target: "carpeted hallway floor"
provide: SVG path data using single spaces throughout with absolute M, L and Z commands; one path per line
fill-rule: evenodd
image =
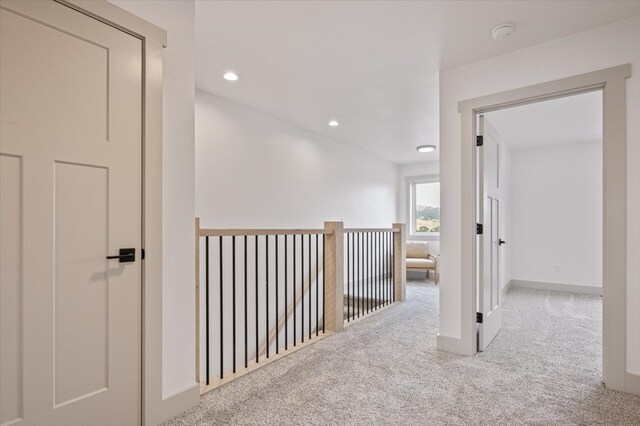
M 238 424 L 247 425 L 373 425 L 386 424 L 409 425 L 517 425 L 640 425 L 640 397 L 608 390 L 600 384 L 601 334 L 601 301 L 599 297 L 513 288 L 504 305 L 503 329 L 486 352 L 472 358 L 441 352 L 435 349 L 438 315 L 437 286 L 412 282 L 408 286 L 408 300 L 270 365 L 205 395 L 199 406 L 168 422 L 165 426 Z

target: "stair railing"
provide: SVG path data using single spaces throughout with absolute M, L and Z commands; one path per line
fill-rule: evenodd
M 196 219 L 196 379 L 201 385 L 202 394 L 341 330 L 359 317 L 363 318 L 404 300 L 405 275 L 404 268 L 404 224 L 395 224 L 390 229 L 344 229 L 342 222 L 326 222 L 323 229 L 209 229 L 200 227 L 200 219 Z M 353 268 L 355 243 L 367 240 L 367 273 L 363 270 L 356 275 Z M 367 309 L 355 311 L 356 299 L 360 307 L 366 302 Z M 358 265 L 365 266 L 364 257 L 358 257 Z M 364 298 L 356 298 L 355 288 L 359 290 Z

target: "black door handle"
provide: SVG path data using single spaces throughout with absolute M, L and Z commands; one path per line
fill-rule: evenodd
M 499 245 L 507 244 L 505 243 L 507 242 L 501 239 L 499 239 Z
M 119 263 L 128 263 L 135 262 L 135 248 L 121 248 L 119 251 L 119 255 L 117 255 L 107 256 L 106 259 L 119 259 Z

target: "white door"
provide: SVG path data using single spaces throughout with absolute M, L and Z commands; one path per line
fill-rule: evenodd
M 478 146 L 478 210 L 479 214 L 478 221 L 482 226 L 482 234 L 478 235 L 478 314 L 478 349 L 483 352 L 497 334 L 501 328 L 500 256 L 500 201 L 501 197 L 500 166 L 500 135 L 484 116 L 479 116 L 479 135 L 482 139 L 482 145 Z
M 140 40 L 61 4 L 50 1 L 0 1 L 0 271 L 1 287 L 0 366 L 1 370 L 0 419 L 1 425 L 79 425 L 136 425 L 140 423 L 141 371 L 141 211 L 142 55 Z M 105 259 L 109 255 L 119 254 L 119 248 L 133 248 L 137 251 L 133 263 Z

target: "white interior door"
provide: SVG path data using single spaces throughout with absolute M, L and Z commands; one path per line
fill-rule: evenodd
M 500 135 L 482 114 L 479 118 L 479 134 L 482 138 L 482 145 L 478 146 L 478 221 L 483 227 L 482 234 L 478 235 L 478 312 L 482 318 L 478 325 L 478 347 L 481 352 L 485 349 L 501 329 L 500 257 L 500 201 L 501 197 L 500 154 Z
M 142 53 L 140 40 L 61 4 L 50 1 L 1 1 L 0 8 L 0 267 L 1 290 L 0 363 L 2 378 L 0 388 L 0 425 L 128 425 L 140 424 L 141 370 L 141 211 Z M 119 248 L 133 248 L 137 251 L 133 263 L 105 259 L 109 255 L 119 254 Z

